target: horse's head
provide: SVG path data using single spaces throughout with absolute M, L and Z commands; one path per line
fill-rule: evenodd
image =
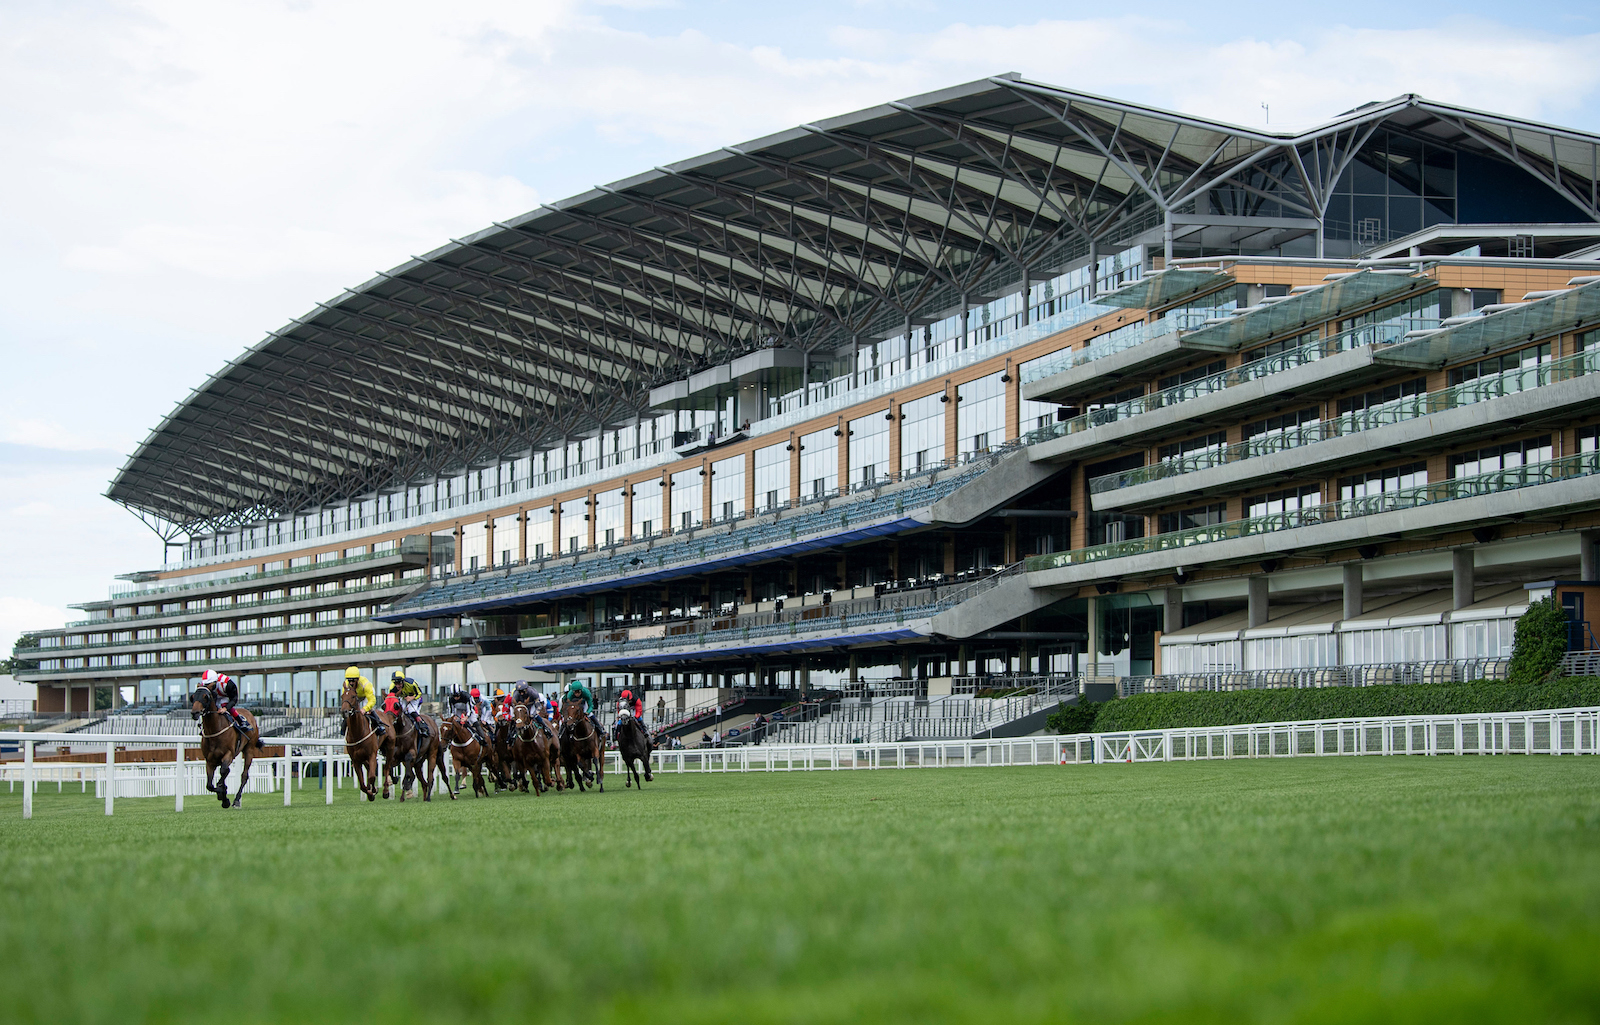
M 209 688 L 202 687 L 191 693 L 191 719 L 198 720 L 202 714 L 212 711 L 215 703 L 214 696 Z
M 358 711 L 362 700 L 353 681 L 347 681 L 340 697 L 340 707 L 341 715 L 346 718 Z
M 567 699 L 562 702 L 562 716 L 565 721 L 572 722 L 579 722 L 584 718 L 583 709 L 584 702 L 580 699 Z

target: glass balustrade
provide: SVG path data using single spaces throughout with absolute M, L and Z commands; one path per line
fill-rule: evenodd
M 1210 449 L 1139 468 L 1094 478 L 1089 483 L 1091 493 L 1102 493 L 1320 442 L 1568 380 L 1600 370 L 1600 349 L 1472 380 L 1438 391 L 1399 399 L 1296 428 L 1268 433 L 1226 447 Z
M 1588 452 L 1473 476 L 1457 478 L 1358 498 L 1340 500 L 1301 509 L 1225 522 L 1130 540 L 1031 557 L 1026 563 L 1030 571 L 1053 569 L 1308 526 L 1468 498 L 1490 495 L 1600 473 L 1600 452 Z

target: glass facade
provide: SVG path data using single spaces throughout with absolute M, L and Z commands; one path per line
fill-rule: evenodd
M 711 463 L 712 487 L 712 516 L 715 521 L 728 521 L 742 516 L 745 511 L 745 457 L 741 455 Z
M 987 452 L 1003 443 L 1005 439 L 1006 386 L 1001 379 L 1003 374 L 995 373 L 974 381 L 958 385 L 958 457 L 964 459 L 973 455 Z
M 932 469 L 942 464 L 945 458 L 945 394 L 935 394 L 904 403 L 899 407 L 903 418 L 900 423 L 901 433 L 901 475 L 908 475 Z
M 838 441 L 834 430 L 825 429 L 802 436 L 799 440 L 801 469 L 801 495 L 797 497 L 801 500 L 820 498 L 834 493 L 839 490 Z
M 700 469 L 689 469 L 673 474 L 671 480 L 671 512 L 674 530 L 692 529 L 701 525 L 704 518 L 702 502 L 704 478 Z
M 756 449 L 754 453 L 754 488 L 756 511 L 761 512 L 776 510 L 788 504 L 790 497 L 790 478 L 789 445 L 777 444 Z
M 660 478 L 654 478 L 632 485 L 632 537 L 638 541 L 659 535 L 663 528 L 663 485 Z
M 870 487 L 893 476 L 889 463 L 890 447 L 890 414 L 885 410 L 850 421 L 848 427 L 850 431 L 848 449 L 850 488 Z

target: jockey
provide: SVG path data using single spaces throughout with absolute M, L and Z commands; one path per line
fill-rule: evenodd
M 597 707 L 591 690 L 584 681 L 575 679 L 568 684 L 565 696 L 566 701 L 583 701 L 583 710 L 598 733 L 604 732 L 600 725 L 596 716 Z
M 243 734 L 248 735 L 250 727 L 235 706 L 239 697 L 237 682 L 225 674 L 208 669 L 203 672 L 201 679 L 201 686 L 210 690 L 219 708 L 228 714 L 233 725 Z
M 487 744 L 487 732 L 480 734 L 478 727 L 492 727 L 492 716 L 489 702 L 483 698 L 480 688 L 473 685 L 470 690 L 470 698 L 467 719 L 469 726 L 473 727 L 473 733 L 479 737 L 480 743 Z
M 518 681 L 513 691 L 513 701 L 517 703 L 532 706 L 536 703 L 535 693 L 526 680 Z
M 413 678 L 403 675 L 403 671 L 397 669 L 393 675 L 393 689 L 401 699 L 403 713 L 410 717 L 417 729 L 420 736 L 428 736 L 427 724 L 420 711 L 422 691 Z
M 345 673 L 346 686 L 354 685 L 357 694 L 361 700 L 360 708 L 366 715 L 375 732 L 381 737 L 385 734 L 386 728 L 378 718 L 375 710 L 377 702 L 376 695 L 372 684 L 360 671 L 357 666 L 349 666 Z
M 624 689 L 619 698 L 619 715 L 617 724 L 618 730 L 629 715 L 639 725 L 640 729 L 644 730 L 643 709 L 643 702 L 629 689 Z

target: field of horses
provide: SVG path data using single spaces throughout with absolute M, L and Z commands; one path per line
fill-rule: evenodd
M 6 1021 L 323 1021 L 782 1022 L 1069 1021 L 1594 1020 L 1600 1011 L 1600 759 L 1506 758 L 1380 758 L 1099 766 L 662 776 L 642 794 L 608 783 L 607 793 L 366 804 L 344 789 L 330 808 L 308 790 L 287 810 L 276 797 L 249 794 L 238 812 L 195 798 L 181 815 L 165 800 L 120 800 L 110 820 L 92 795 L 40 793 L 31 823 L 20 820 L 20 794 L 0 793 L 0 1011 Z

